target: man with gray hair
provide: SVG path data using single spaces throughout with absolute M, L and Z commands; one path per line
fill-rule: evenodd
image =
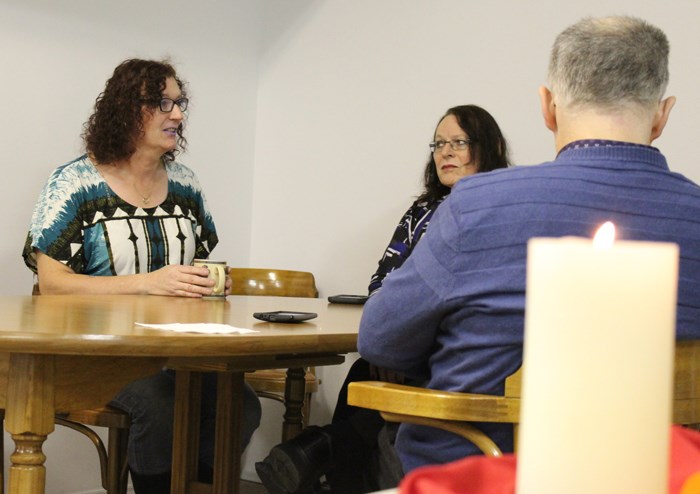
M 558 36 L 552 50 L 548 77 L 551 90 L 545 87 L 539 88 L 543 114 L 547 127 L 554 132 L 558 152 L 573 140 L 604 136 L 607 140 L 645 144 L 649 144 L 660 135 L 675 101 L 675 97 L 663 98 L 669 80 L 668 69 L 669 43 L 662 31 L 640 20 L 628 16 L 598 19 L 586 19 L 568 28 Z
M 549 87 L 539 89 L 545 126 L 554 133 L 557 157 L 551 162 L 475 175 L 461 180 L 435 214 L 427 232 L 405 264 L 386 279 L 383 288 L 366 302 L 358 342 L 360 355 L 373 364 L 404 373 L 432 389 L 502 395 L 505 378 L 521 367 L 524 323 L 527 241 L 533 237 L 577 236 L 591 238 L 599 226 L 609 220 L 615 223 L 620 239 L 675 242 L 680 246 L 680 277 L 677 312 L 677 337 L 700 338 L 700 187 L 684 177 L 671 172 L 662 153 L 650 145 L 662 133 L 676 98 L 664 96 L 668 80 L 668 41 L 662 31 L 635 17 L 586 18 L 562 32 L 554 42 L 549 69 Z M 405 472 L 426 464 L 442 463 L 478 453 L 476 447 L 456 435 L 416 425 L 402 424 L 395 444 Z M 505 451 L 513 451 L 512 427 L 501 424 L 474 424 L 488 434 Z

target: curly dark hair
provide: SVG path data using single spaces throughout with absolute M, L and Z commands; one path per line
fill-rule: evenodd
M 436 127 L 449 115 L 454 115 L 461 129 L 466 133 L 470 140 L 470 148 L 472 159 L 478 164 L 477 173 L 485 172 L 510 166 L 507 142 L 493 116 L 481 107 L 474 105 L 464 105 L 451 108 L 440 118 Z M 440 182 L 437 172 L 433 153 L 431 153 L 424 170 L 423 183 L 424 190 L 418 198 L 419 201 L 435 202 L 449 193 L 451 189 Z
M 143 135 L 143 123 L 142 106 L 146 105 L 148 111 L 156 111 L 166 85 L 166 78 L 173 77 L 185 97 L 185 83 L 177 77 L 174 67 L 167 61 L 158 61 L 135 59 L 130 59 L 123 62 L 115 68 L 112 76 L 106 83 L 104 91 L 97 97 L 92 115 L 84 125 L 83 139 L 85 144 L 86 151 L 100 163 L 109 163 L 127 159 L 135 153 L 138 138 Z M 166 162 L 174 160 L 177 153 L 185 150 L 187 142 L 183 135 L 183 123 L 178 128 L 177 149 L 166 152 L 162 157 Z

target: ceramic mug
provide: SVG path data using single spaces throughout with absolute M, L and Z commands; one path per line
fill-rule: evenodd
M 225 289 L 227 273 L 226 270 L 227 265 L 226 261 L 218 261 L 206 259 L 195 259 L 192 265 L 199 267 L 207 267 L 209 270 L 209 278 L 215 281 L 215 286 L 211 288 L 213 291 L 212 295 L 201 297 L 205 299 L 225 299 Z

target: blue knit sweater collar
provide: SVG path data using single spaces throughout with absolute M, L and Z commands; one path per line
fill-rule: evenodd
M 600 140 L 592 140 L 585 140 L 573 141 L 562 148 L 558 154 L 555 161 L 567 161 L 571 159 L 604 159 L 626 161 L 643 161 L 660 168 L 668 170 L 668 165 L 664 156 L 656 147 L 639 144 L 618 141 Z

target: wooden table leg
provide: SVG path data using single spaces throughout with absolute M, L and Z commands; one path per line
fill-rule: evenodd
M 199 451 L 199 440 L 201 400 L 201 373 L 181 370 L 177 370 L 176 374 L 173 439 L 173 456 L 171 486 L 171 494 L 187 494 L 191 483 L 197 480 Z
M 8 490 L 10 494 L 41 494 L 45 493 L 46 473 L 44 464 L 46 458 L 42 450 L 42 446 L 47 437 L 54 429 L 54 357 L 45 355 L 11 354 L 9 367 L 5 426 L 15 443 L 15 449 L 10 458 L 11 463 Z
M 243 417 L 243 396 L 244 376 L 243 372 L 219 372 L 217 379 L 217 399 L 216 428 L 214 458 L 214 471 L 213 494 L 238 494 L 240 490 L 241 456 L 242 452 L 241 433 Z
M 212 488 L 196 482 L 199 451 L 199 439 L 201 396 L 201 373 L 193 371 L 176 370 L 176 379 L 172 479 L 171 494 L 187 494 L 197 492 L 210 492 L 214 494 L 238 494 L 240 489 L 241 455 L 242 451 L 241 436 L 241 428 L 243 417 L 243 396 L 244 376 L 243 372 L 218 372 L 217 377 L 217 404 L 215 428 L 214 464 L 214 476 Z
M 302 410 L 305 397 L 305 368 L 288 368 L 285 386 L 285 409 L 282 436 L 284 441 L 291 439 L 301 432 L 303 428 L 303 414 Z

